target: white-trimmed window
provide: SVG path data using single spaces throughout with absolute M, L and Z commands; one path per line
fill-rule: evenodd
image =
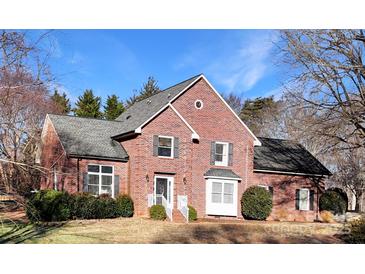
M 91 164 L 89 165 L 88 166 L 88 192 L 94 195 L 106 194 L 110 194 L 113 198 L 114 196 L 114 168 L 113 166 L 103 165 Z
M 269 191 L 269 186 L 265 185 L 259 185 L 257 186 L 265 189 L 268 191 Z
M 174 137 L 168 136 L 160 136 L 162 135 L 158 136 L 158 156 L 160 157 L 169 158 L 173 158 L 174 154 Z
M 212 203 L 216 203 L 233 204 L 234 186 L 234 184 L 232 183 L 214 182 L 213 180 L 212 184 L 211 201 Z
M 303 189 L 299 189 L 299 201 L 298 199 L 299 206 L 299 210 L 309 210 L 310 208 L 310 191 L 309 189 L 301 188 Z
M 228 166 L 228 149 L 229 143 L 225 142 L 215 142 L 215 165 L 222 166 Z

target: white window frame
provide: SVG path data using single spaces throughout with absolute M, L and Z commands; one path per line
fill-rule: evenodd
M 174 137 L 172 136 L 158 135 L 157 146 L 157 156 L 160 158 L 165 158 L 170 159 L 174 158 Z M 167 138 L 171 139 L 171 155 L 169 156 L 160 156 L 158 153 L 159 149 L 158 151 L 159 146 L 160 148 L 159 143 L 159 138 Z
M 199 99 L 197 99 L 194 103 L 195 108 L 199 110 L 203 108 L 203 101 Z M 197 102 L 200 102 L 201 106 L 199 107 L 196 106 Z
M 229 150 L 229 143 L 227 142 L 223 142 L 217 141 L 219 142 L 215 142 L 215 153 L 214 158 L 215 162 L 215 166 L 228 166 Z M 217 144 L 219 144 L 223 145 L 223 150 L 222 161 L 216 161 L 216 148 Z
M 91 163 L 87 165 L 87 168 L 89 168 L 89 166 L 99 166 L 99 172 L 89 172 L 87 169 L 87 174 L 89 177 L 89 173 L 91 175 L 98 175 L 99 177 L 99 195 L 103 194 L 102 192 L 101 194 L 102 180 L 102 176 L 111 176 L 112 178 L 111 191 L 112 189 L 112 198 L 116 197 L 115 196 L 114 189 L 114 166 L 112 165 L 110 165 L 96 164 Z M 111 167 L 112 167 L 112 173 L 102 173 L 102 166 Z M 88 177 L 88 182 L 89 182 L 89 178 Z M 89 185 L 89 183 L 87 184 Z
M 310 189 L 306 188 L 300 188 L 299 191 L 299 202 L 298 200 L 299 206 L 299 210 L 304 211 L 309 211 L 310 209 Z M 301 191 L 303 191 L 304 189 L 307 193 L 307 201 L 306 208 L 302 208 L 301 205 Z
M 238 181 L 230 179 L 230 180 L 226 179 L 214 178 L 210 178 L 206 180 L 206 215 L 227 216 L 238 216 Z M 222 183 L 221 203 L 212 203 L 213 182 Z M 228 183 L 233 185 L 233 203 L 224 203 L 224 185 Z
M 265 185 L 258 185 L 258 187 L 264 188 L 268 191 L 270 191 L 269 186 Z

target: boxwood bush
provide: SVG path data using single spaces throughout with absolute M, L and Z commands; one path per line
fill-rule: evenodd
M 26 205 L 26 213 L 29 220 L 34 222 L 43 221 L 49 222 L 52 221 L 63 221 L 68 220 L 71 216 L 70 208 L 69 206 L 70 200 L 70 196 L 67 192 L 51 190 L 41 190 L 30 197 Z
M 190 205 L 188 206 L 189 210 L 189 221 L 193 221 L 197 220 L 197 212 L 195 208 Z
M 252 186 L 245 191 L 242 196 L 241 202 L 241 206 L 242 214 L 245 219 L 260 220 L 265 220 L 270 214 L 272 210 L 273 203 L 272 202 L 272 195 L 265 189 L 261 187 L 256 186 Z
M 334 214 L 344 214 L 347 208 L 347 203 L 345 199 L 341 194 L 336 191 L 332 190 L 330 190 L 325 192 L 320 196 L 319 203 L 319 207 L 322 212 L 324 210 L 332 212 Z
M 165 209 L 162 205 L 153 205 L 150 209 L 150 217 L 155 220 L 165 220 L 167 217 Z
M 71 219 L 96 219 L 113 218 L 121 216 L 124 217 L 129 217 L 133 216 L 133 201 L 129 196 L 125 195 L 118 196 L 118 199 L 113 199 L 109 194 L 103 194 L 97 197 L 87 193 L 78 193 L 70 195 L 66 192 L 51 190 L 41 190 L 29 198 L 27 202 L 26 211 L 29 220 L 33 222 L 44 221 L 63 221 Z
M 133 201 L 130 196 L 125 194 L 121 194 L 116 198 L 116 202 L 117 212 L 118 216 L 125 217 L 132 217 L 134 213 L 134 206 Z

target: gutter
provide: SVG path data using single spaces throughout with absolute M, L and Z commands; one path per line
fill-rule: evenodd
M 301 173 L 291 172 L 281 171 L 267 170 L 257 169 L 253 169 L 254 172 L 269 173 L 283 174 L 292 175 L 304 176 L 319 177 L 328 177 L 333 174 L 324 175 L 326 174 L 317 174 Z
M 121 159 L 123 158 L 107 157 L 98 156 L 88 155 L 70 154 L 67 155 L 71 158 L 75 158 L 80 159 L 78 158 L 85 159 L 92 159 L 101 160 L 112 161 L 123 162 L 127 162 L 129 161 L 129 157 L 127 158 Z

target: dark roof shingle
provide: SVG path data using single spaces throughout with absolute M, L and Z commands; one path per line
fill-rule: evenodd
M 118 132 L 120 128 L 119 122 L 96 119 L 84 118 L 72 116 L 48 114 L 49 117 L 53 124 L 63 146 L 67 154 L 75 156 L 97 157 L 106 159 L 127 160 L 129 156 L 121 144 L 111 139 L 111 135 L 115 132 Z
M 133 131 L 140 126 L 155 114 L 172 99 L 201 76 L 201 74 L 193 77 L 175 85 L 168 88 L 150 97 L 135 103 L 119 116 L 116 120 L 120 122 L 120 130 L 114 134 L 114 136 L 119 135 Z
M 210 168 L 204 175 L 204 176 L 221 177 L 237 179 L 240 179 L 240 176 L 239 176 L 231 170 L 229 169 L 214 168 Z
M 325 167 L 310 153 L 302 146 L 299 144 L 288 140 L 267 138 L 258 137 L 262 144 L 263 145 L 254 147 L 254 170 L 262 170 L 283 172 L 296 173 L 300 173 L 316 175 L 331 175 L 331 172 Z

